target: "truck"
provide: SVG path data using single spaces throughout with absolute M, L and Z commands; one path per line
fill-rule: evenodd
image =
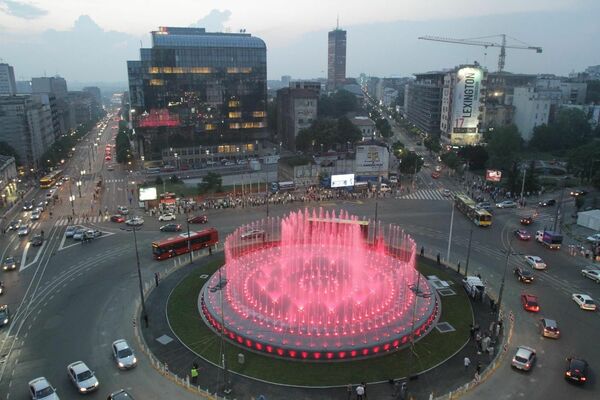
M 539 230 L 536 232 L 535 239 L 536 241 L 544 245 L 550 249 L 560 249 L 563 241 L 563 236 L 557 232 L 550 231 L 544 230 Z
M 474 299 L 482 300 L 485 292 L 485 285 L 482 281 L 478 276 L 466 276 L 462 281 L 464 288 L 468 295 Z

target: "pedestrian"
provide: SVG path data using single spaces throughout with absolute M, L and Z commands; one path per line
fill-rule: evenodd
M 440 254 L 438 251 L 437 256 L 437 264 L 440 265 Z
M 198 367 L 196 363 L 195 362 L 192 366 L 191 371 L 191 380 L 192 384 L 197 385 L 198 375 L 199 375 L 198 371 Z
M 356 396 L 357 394 L 356 400 L 364 400 L 364 397 L 365 391 L 363 386 L 359 384 L 356 389 Z
M 473 324 L 470 324 L 470 338 L 473 340 L 475 337 L 475 328 Z
M 457 271 L 460 275 L 460 271 L 461 267 L 460 260 L 457 265 Z
M 367 386 L 366 382 L 362 382 L 361 385 L 363 386 L 364 392 L 364 399 L 366 400 L 368 399 L 367 392 Z
M 145 325 L 145 327 L 148 328 L 149 326 L 149 321 L 148 316 L 149 315 L 145 314 L 144 313 L 143 318 Z
M 481 344 L 482 338 L 480 333 L 478 332 L 477 331 L 475 339 L 476 343 L 477 353 L 479 356 L 481 353 Z
M 481 374 L 482 366 L 481 362 L 478 362 L 476 368 L 476 374 Z
M 489 362 L 493 362 L 492 361 L 494 357 L 494 354 L 495 350 L 493 346 L 489 346 L 487 350 L 489 358 Z
M 209 245 L 208 250 L 209 255 L 212 255 L 212 247 L 210 246 Z
M 421 257 L 425 256 L 424 255 L 424 250 L 425 252 L 424 247 L 425 246 L 422 246 L 420 252 Z
M 347 400 L 351 400 L 352 398 L 353 389 L 352 384 L 348 384 L 347 387 Z
M 464 365 L 466 371 L 469 368 L 471 361 L 469 357 L 467 355 L 464 359 Z
M 157 288 L 159 285 L 160 276 L 159 272 L 155 272 L 154 276 L 155 280 L 155 284 Z

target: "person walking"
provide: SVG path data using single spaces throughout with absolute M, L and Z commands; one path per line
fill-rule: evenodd
M 438 251 L 437 256 L 437 264 L 440 265 L 440 254 Z
M 347 387 L 347 400 L 351 400 L 352 399 L 353 389 L 352 384 L 348 384 Z
M 198 365 L 195 363 L 193 363 L 191 370 L 191 383 L 195 385 L 197 385 L 198 375 L 199 375 L 198 370 Z
M 357 394 L 356 400 L 364 400 L 365 389 L 364 388 L 361 384 L 359 384 L 356 389 L 356 396 Z
M 421 257 L 425 256 L 424 255 L 424 250 L 425 252 L 424 247 L 425 246 L 422 246 L 420 252 Z
M 470 366 L 471 362 L 470 358 L 467 355 L 464 359 L 464 364 L 465 370 L 468 370 L 469 366 Z
M 155 272 L 154 276 L 155 280 L 155 284 L 157 288 L 159 285 L 160 276 L 159 272 Z

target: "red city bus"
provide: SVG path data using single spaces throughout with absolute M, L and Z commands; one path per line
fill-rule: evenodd
M 183 233 L 176 236 L 152 243 L 153 258 L 158 260 L 162 260 L 183 254 L 188 253 L 188 233 Z M 218 243 L 218 233 L 215 227 L 200 231 L 190 231 L 191 250 L 193 251 L 208 247 L 211 247 Z

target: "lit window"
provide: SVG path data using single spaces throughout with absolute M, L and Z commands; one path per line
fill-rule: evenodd
M 208 131 L 212 131 L 216 129 L 216 126 L 213 124 L 208 123 L 206 124 L 205 125 L 205 130 Z
M 231 100 L 228 102 L 228 106 L 231 108 L 239 107 L 240 106 L 240 102 L 237 100 Z
M 163 73 L 168 73 L 168 74 L 172 73 L 172 68 L 170 67 L 163 67 L 162 70 Z
M 160 86 L 164 85 L 164 81 L 161 79 L 151 79 L 150 82 L 150 86 Z
M 158 67 L 150 67 L 149 69 L 149 73 L 152 74 L 156 74 L 160 72 L 160 68 Z
M 242 114 L 241 112 L 237 111 L 235 112 L 229 112 L 228 114 L 229 118 L 241 118 Z
M 229 129 L 238 129 L 242 128 L 242 125 L 239 123 L 230 123 L 229 125 Z
M 254 111 L 252 114 L 253 117 L 258 118 L 262 118 L 266 116 L 266 112 L 262 111 Z
M 236 67 L 228 67 L 227 69 L 227 73 L 231 73 L 229 74 L 235 73 L 239 73 L 240 71 L 240 69 Z

